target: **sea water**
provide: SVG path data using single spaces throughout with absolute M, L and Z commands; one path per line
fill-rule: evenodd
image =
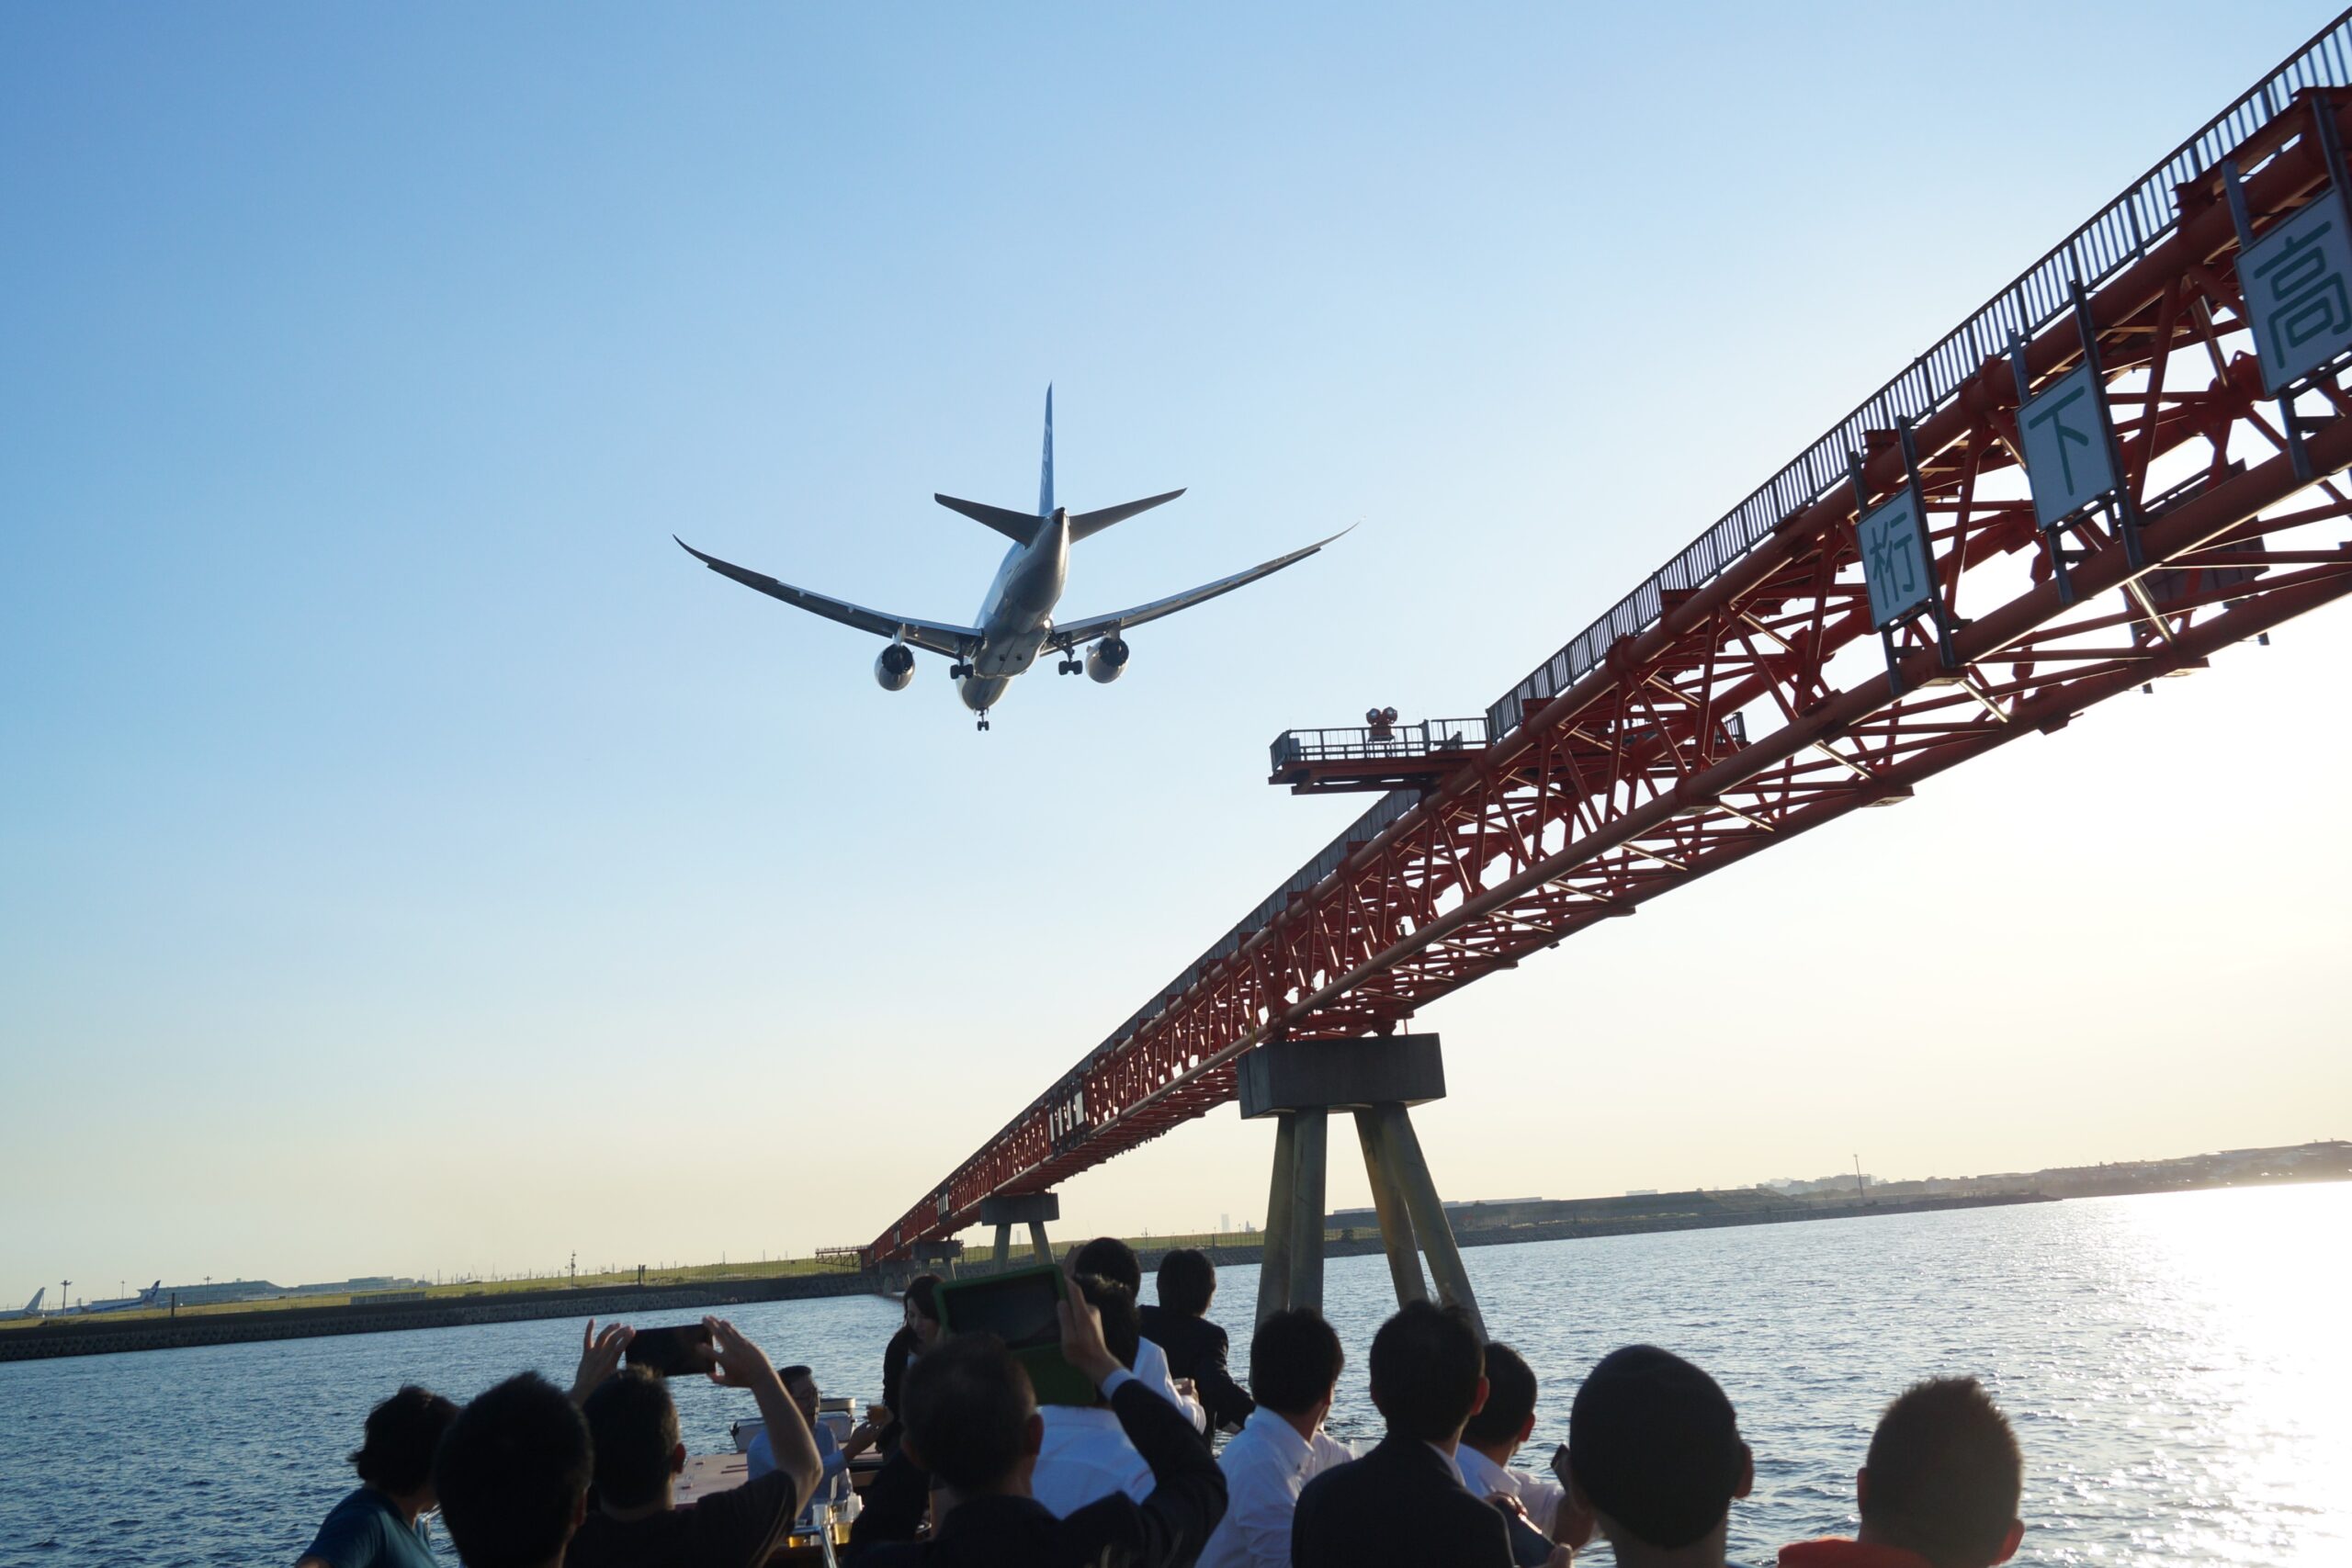
M 1578 1377 L 1608 1348 L 1640 1340 L 1669 1347 L 1712 1371 L 1730 1394 L 1756 1458 L 1756 1491 L 1732 1513 L 1732 1561 L 1768 1565 L 1781 1542 L 1853 1527 L 1852 1481 L 1879 1408 L 1913 1379 L 1969 1372 L 1983 1379 L 2015 1423 L 2027 1461 L 2023 1564 L 2352 1563 L 2352 1184 L 2200 1192 L 1476 1248 L 1465 1253 L 1490 1333 L 1520 1348 L 1542 1379 L 1533 1464 L 1561 1438 Z M 0 1365 L 0 1563 L 289 1564 L 353 1478 L 345 1461 L 369 1405 L 406 1381 L 461 1398 L 526 1367 L 569 1384 L 581 1325 L 547 1321 Z M 882 1349 L 899 1315 L 893 1303 L 855 1297 L 740 1306 L 731 1315 L 778 1363 L 808 1362 L 826 1393 L 878 1396 Z M 1394 1303 L 1385 1260 L 1370 1256 L 1327 1264 L 1326 1304 L 1349 1356 L 1331 1427 L 1345 1438 L 1378 1435 L 1363 1381 L 1369 1337 Z M 724 1451 L 729 1422 L 752 1414 L 749 1395 L 687 1380 L 673 1385 L 690 1449 Z M 1244 1375 L 1256 1270 L 1225 1269 L 1213 1315 L 1230 1328 Z

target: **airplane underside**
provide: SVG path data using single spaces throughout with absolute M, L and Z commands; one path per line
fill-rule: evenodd
M 957 693 L 967 707 L 978 714 L 984 714 L 999 702 L 1011 682 L 1009 678 L 980 676 L 963 677 L 957 682 Z
M 1131 658 L 1125 632 L 1220 596 L 1316 554 L 1338 535 L 1195 588 L 1124 610 L 1055 623 L 1051 616 L 1066 583 L 1071 543 L 1182 496 L 1181 489 L 1075 515 L 1054 502 L 1051 388 L 1047 393 L 1038 508 L 1035 514 L 939 494 L 933 500 L 1008 536 L 1012 542 L 972 625 L 960 625 L 890 615 L 806 590 L 675 542 L 709 569 L 784 603 L 888 640 L 874 662 L 874 678 L 885 691 L 904 692 L 915 680 L 917 649 L 947 658 L 960 699 L 983 729 L 1012 679 L 1027 672 L 1048 646 L 1058 654 L 1057 672 L 1107 684 L 1117 680 Z

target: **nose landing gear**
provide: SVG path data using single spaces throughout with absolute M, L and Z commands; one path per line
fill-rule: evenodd
M 986 711 L 982 710 L 978 715 L 976 727 L 977 730 L 982 732 L 989 731 L 991 727 Z

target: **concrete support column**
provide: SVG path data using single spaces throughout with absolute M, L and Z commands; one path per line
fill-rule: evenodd
M 1057 1194 L 1048 1191 L 996 1195 L 982 1200 L 978 1213 L 980 1223 L 995 1226 L 995 1266 L 1001 1269 L 1008 1265 L 1012 1227 L 1025 1223 L 1039 1263 L 1052 1260 L 1046 1235 L 1046 1221 L 1059 1219 Z
M 1374 1111 L 1359 1109 L 1354 1115 L 1385 1250 L 1399 1304 L 1428 1299 L 1411 1219 L 1390 1166 L 1381 1153 L 1382 1138 Z
M 1382 1163 L 1393 1173 L 1430 1265 L 1442 1304 L 1464 1307 L 1484 1339 L 1486 1332 L 1466 1270 L 1406 1108 L 1397 1102 L 1374 1105 L 1369 1113 L 1377 1125 Z
M 1261 1259 L 1257 1320 L 1261 1323 L 1289 1305 L 1291 1269 L 1291 1243 L 1296 1158 L 1296 1128 L 1295 1116 L 1286 1112 L 1276 1117 L 1276 1134 Z
M 1323 1108 L 1303 1108 L 1293 1114 L 1295 1154 L 1287 1306 L 1321 1309 L 1325 1242 L 1328 1111 Z

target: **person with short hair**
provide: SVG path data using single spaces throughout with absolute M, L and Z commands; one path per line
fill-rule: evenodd
M 440 1440 L 459 1412 L 455 1403 L 419 1386 L 406 1385 L 374 1406 L 365 1419 L 362 1447 L 348 1457 L 361 1484 L 329 1511 L 296 1568 L 432 1568 L 429 1526 L 421 1517 L 437 1506 L 433 1479 L 434 1456 Z
M 1102 1497 L 1122 1493 L 1140 1503 L 1156 1485 L 1152 1468 L 1126 1436 L 1119 1415 L 1102 1400 L 1091 1407 L 1052 1403 L 1040 1406 L 1043 1434 L 1031 1481 L 1030 1495 L 1057 1517 L 1065 1517 Z M 1123 1284 L 1085 1273 L 1071 1277 L 1069 1290 L 1088 1302 L 1096 1312 L 1106 1346 L 1116 1361 L 1132 1371 L 1136 1365 L 1140 1337 L 1137 1312 L 1132 1296 Z
M 1110 1562 L 1135 1568 L 1178 1568 L 1193 1562 L 1225 1509 L 1225 1481 L 1204 1439 L 1164 1401 L 1146 1389 L 1107 1344 L 1101 1313 L 1084 1292 L 1073 1290 L 1057 1306 L 1063 1358 L 1095 1384 L 1133 1447 L 1146 1458 L 1156 1484 L 1142 1502 L 1117 1492 L 1058 1519 L 1029 1493 L 1045 1429 L 1026 1372 L 995 1336 L 982 1332 L 950 1337 L 914 1363 L 904 1391 L 902 1458 L 927 1468 L 935 1525 L 929 1540 L 912 1540 L 923 1508 L 921 1492 L 892 1490 L 885 1499 L 872 1493 L 854 1529 L 849 1561 L 854 1568 L 1071 1568 Z
M 849 1461 L 876 1444 L 881 1429 L 872 1411 L 852 1429 L 846 1440 L 836 1441 L 831 1429 L 820 1419 L 822 1397 L 810 1367 L 796 1364 L 780 1370 L 778 1377 L 812 1434 L 820 1458 L 820 1472 L 815 1490 L 808 1499 L 796 1529 L 816 1529 L 818 1509 L 844 1501 L 851 1489 L 847 1470 Z M 745 1450 L 748 1479 L 755 1480 L 778 1469 L 771 1439 L 763 1426 Z
M 1408 1303 L 1381 1325 L 1370 1353 L 1370 1396 L 1386 1423 L 1387 1435 L 1368 1455 L 1309 1480 L 1300 1494 L 1293 1528 L 1293 1560 L 1297 1568 L 1415 1568 L 1436 1562 L 1453 1568 L 1512 1568 L 1514 1560 L 1504 1515 L 1467 1490 L 1453 1460 L 1464 1426 L 1487 1396 L 1482 1338 L 1466 1312 L 1419 1301 Z
M 1485 1404 L 1464 1427 L 1455 1458 L 1465 1484 L 1474 1494 L 1500 1502 L 1548 1540 L 1575 1548 L 1588 1544 L 1595 1529 L 1590 1515 L 1576 1507 L 1560 1483 L 1512 1467 L 1510 1462 L 1534 1430 L 1538 1386 L 1533 1371 L 1514 1348 L 1498 1341 L 1486 1346 L 1486 1373 L 1490 1390 Z
M 508 1379 L 479 1395 L 460 1411 L 439 1443 L 432 1472 L 445 1526 L 465 1568 L 557 1568 L 583 1515 L 594 1470 L 586 1420 L 570 1398 L 535 1372 Z
M 1233 1379 L 1228 1369 L 1229 1341 L 1226 1329 L 1207 1318 L 1216 1291 L 1216 1269 L 1205 1251 L 1178 1247 L 1164 1254 L 1156 1274 L 1157 1304 L 1140 1307 L 1143 1337 L 1163 1350 L 1171 1380 L 1193 1385 L 1212 1426 L 1237 1430 L 1246 1422 L 1254 1405 L 1250 1394 Z
M 1124 1286 L 1132 1299 L 1140 1302 L 1141 1264 L 1135 1251 L 1119 1238 L 1098 1235 L 1071 1255 L 1070 1268 L 1078 1275 L 1091 1274 Z M 1190 1382 L 1179 1382 L 1171 1371 L 1166 1352 L 1160 1345 L 1147 1337 L 1141 1340 L 1134 1368 L 1136 1376 L 1183 1412 L 1198 1432 L 1208 1432 L 1209 1416 Z
M 1621 1568 L 1723 1568 L 1730 1504 L 1753 1489 L 1753 1454 L 1739 1436 L 1734 1406 L 1713 1378 L 1689 1361 L 1654 1346 L 1623 1347 L 1601 1359 L 1583 1381 L 1571 1407 L 1569 1445 L 1572 1493 L 1577 1504 L 1594 1513 L 1598 1530 L 1609 1540 Z
M 1200 1568 L 1291 1568 L 1294 1517 L 1301 1491 L 1308 1481 L 1351 1458 L 1350 1449 L 1322 1431 L 1345 1359 L 1338 1336 L 1314 1308 L 1296 1308 L 1275 1312 L 1258 1326 L 1250 1343 L 1250 1373 L 1256 1404 L 1241 1432 L 1226 1444 L 1217 1460 L 1227 1484 L 1228 1508 L 1200 1557 Z
M 2022 1484 L 2022 1457 L 2011 1426 L 1975 1377 L 1930 1379 L 1915 1384 L 1888 1405 L 1871 1438 L 1864 1466 L 1855 1477 L 1860 1528 L 1853 1540 L 1827 1538 L 1784 1546 L 1779 1556 L 1780 1568 L 1992 1568 L 2014 1556 L 2026 1529 L 2018 1514 Z
M 707 1316 L 712 1382 L 752 1391 L 778 1458 L 776 1469 L 739 1487 L 704 1495 L 689 1509 L 674 1507 L 674 1481 L 686 1461 L 674 1405 L 664 1381 L 645 1368 L 630 1368 L 605 1380 L 589 1393 L 584 1408 L 594 1444 L 596 1503 L 571 1540 L 563 1562 L 572 1568 L 760 1568 L 783 1540 L 817 1480 L 820 1465 L 813 1438 L 763 1350 L 728 1321 Z

